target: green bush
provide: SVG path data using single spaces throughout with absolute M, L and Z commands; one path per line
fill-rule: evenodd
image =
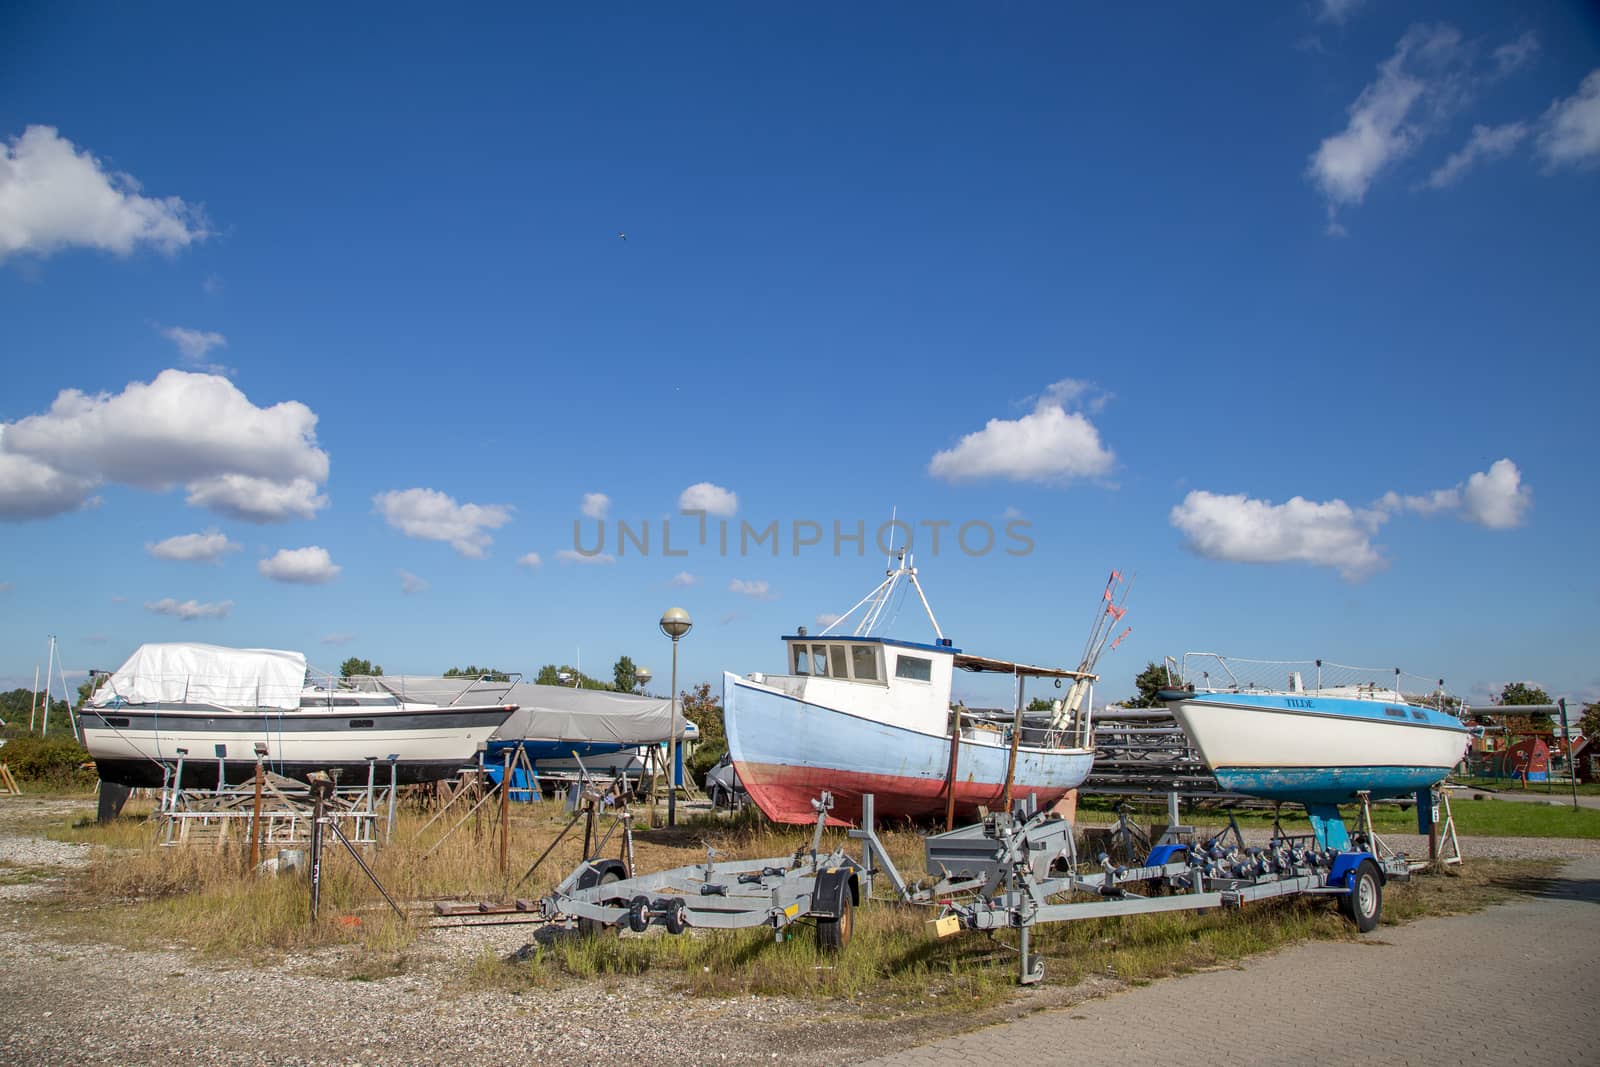
M 95 782 L 94 772 L 80 769 L 90 758 L 86 750 L 70 737 L 24 735 L 10 738 L 0 750 L 0 757 L 18 780 L 58 788 L 89 786 Z

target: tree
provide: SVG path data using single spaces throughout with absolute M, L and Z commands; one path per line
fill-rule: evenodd
M 638 683 L 636 666 L 629 656 L 623 655 L 616 662 L 614 666 L 614 673 L 615 689 L 620 692 L 629 693 L 634 691 Z
M 1156 696 L 1159 690 L 1169 685 L 1166 669 L 1163 665 L 1149 660 L 1145 669 L 1138 674 L 1134 680 L 1137 691 L 1136 697 L 1124 702 L 1123 706 L 1131 708 L 1154 708 L 1163 707 L 1164 703 Z
M 1050 711 L 1054 708 L 1051 699 L 1036 697 L 1029 702 L 1024 711 L 1031 712 L 1039 712 Z
M 510 681 L 509 675 L 494 668 L 483 668 L 473 665 L 465 667 L 454 667 L 447 669 L 444 673 L 444 677 L 462 677 L 486 680 L 492 682 L 506 682 Z
M 341 664 L 340 671 L 340 676 L 347 679 L 353 676 L 361 675 L 372 676 L 380 676 L 384 673 L 382 667 L 365 659 L 350 657 Z
M 720 698 L 711 694 L 711 683 L 701 682 L 691 690 L 680 694 L 679 710 L 683 718 L 694 723 L 699 730 L 699 740 L 695 753 L 685 766 L 702 782 L 707 771 L 718 762 L 727 751 L 727 742 Z
M 1511 706 L 1549 704 L 1554 703 L 1547 692 L 1540 687 L 1519 681 L 1505 684 L 1497 701 L 1501 706 Z M 1548 713 L 1540 712 L 1528 716 L 1508 717 L 1504 720 L 1507 735 L 1548 732 L 1553 723 Z
M 1578 725 L 1581 732 L 1585 737 L 1592 738 L 1600 735 L 1600 702 L 1591 702 L 1584 705 Z
M 574 687 L 575 679 L 579 688 L 594 690 L 608 691 L 613 688 L 611 684 L 591 677 L 569 665 L 547 664 L 541 667 L 535 678 L 535 684 L 569 687 Z

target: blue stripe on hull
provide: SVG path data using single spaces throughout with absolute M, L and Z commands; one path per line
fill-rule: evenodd
M 1343 803 L 1355 801 L 1357 790 L 1369 790 L 1374 799 L 1413 796 L 1419 789 L 1426 789 L 1443 779 L 1448 774 L 1448 769 L 1433 767 L 1360 766 L 1332 768 L 1218 768 L 1212 772 L 1222 788 L 1229 791 L 1267 799 L 1303 803 Z

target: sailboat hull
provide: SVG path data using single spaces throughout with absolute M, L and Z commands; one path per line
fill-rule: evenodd
M 864 794 L 873 794 L 877 817 L 921 819 L 945 813 L 950 737 L 895 726 L 803 700 L 729 673 L 724 674 L 723 709 L 730 754 L 741 781 L 758 807 L 775 822 L 810 823 L 817 817 L 811 802 L 825 790 L 833 796 L 832 824 L 859 823 Z M 1033 796 L 1040 807 L 1051 805 L 1082 783 L 1092 764 L 1092 752 L 1080 749 L 1045 749 L 1023 746 L 1018 751 L 1012 797 Z M 1002 808 L 1009 749 L 1005 744 L 962 740 L 954 789 L 957 817 L 970 817 L 979 806 Z
M 1457 719 L 1441 712 L 1379 701 L 1273 694 L 1196 694 L 1172 703 L 1173 713 L 1220 784 L 1225 790 L 1268 799 L 1306 803 L 1341 803 L 1355 800 L 1358 792 L 1367 791 L 1375 798 L 1407 796 L 1441 781 L 1462 758 L 1470 736 Z

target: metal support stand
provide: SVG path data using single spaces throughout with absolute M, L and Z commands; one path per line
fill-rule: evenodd
M 310 853 L 310 919 L 314 924 L 319 918 L 322 866 L 323 829 L 326 800 L 334 785 L 328 780 L 314 777 L 310 784 L 314 800 Z
M 1457 865 L 1463 863 L 1463 855 L 1457 834 L 1450 805 L 1449 790 L 1445 782 L 1441 782 L 1432 787 L 1430 831 L 1429 839 L 1431 864 L 1440 866 Z

